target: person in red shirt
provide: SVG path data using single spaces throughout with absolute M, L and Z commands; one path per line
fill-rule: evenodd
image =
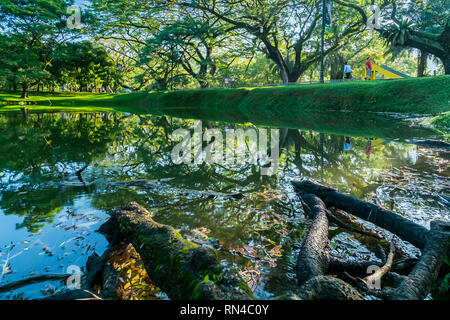
M 369 80 L 370 80 L 372 73 L 372 65 L 370 59 L 371 58 L 367 58 L 365 65 L 367 75 L 366 79 Z

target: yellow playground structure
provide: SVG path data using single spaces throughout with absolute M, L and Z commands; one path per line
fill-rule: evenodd
M 369 80 L 384 79 L 394 79 L 405 78 L 409 78 L 409 76 L 399 72 L 390 68 L 385 65 L 379 66 L 373 63 L 372 64 L 372 74 Z M 365 69 L 364 71 L 364 75 L 361 80 L 365 80 L 367 77 L 367 73 Z

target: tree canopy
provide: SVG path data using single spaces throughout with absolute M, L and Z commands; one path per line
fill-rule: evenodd
M 167 1 L 159 0 L 91 0 L 83 3 L 80 29 L 69 28 L 67 22 L 70 15 L 69 6 L 74 5 L 72 0 L 30 1 L 0 0 L 0 32 L 0 85 L 16 91 L 19 86 L 23 97 L 27 97 L 30 87 L 55 89 L 103 92 L 117 91 L 123 88 L 134 90 L 166 90 L 178 87 L 202 87 L 223 86 L 225 78 L 232 78 L 242 86 L 283 82 L 288 83 L 318 79 L 320 66 L 323 0 L 272 0 L 268 1 L 230 0 Z M 326 0 L 327 15 L 324 42 L 325 76 L 330 79 L 342 79 L 344 62 L 349 61 L 357 75 L 362 72 L 363 56 L 371 56 L 376 63 L 383 64 L 388 57 L 394 66 L 409 74 L 425 75 L 428 61 L 450 74 L 449 55 L 450 18 L 448 1 L 398 0 Z M 367 27 L 373 19 L 372 5 L 378 6 L 380 15 L 374 31 Z

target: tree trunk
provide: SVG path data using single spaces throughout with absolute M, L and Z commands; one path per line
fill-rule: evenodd
M 283 83 L 285 84 L 289 83 L 290 79 L 289 78 L 289 71 L 287 66 L 278 48 L 274 47 L 267 38 L 263 37 L 262 36 L 261 40 L 264 44 L 266 48 L 265 52 L 268 59 L 269 58 L 270 59 L 278 66 Z
M 206 75 L 201 75 L 197 77 L 197 81 L 199 82 L 200 86 L 202 89 L 207 88 L 208 88 L 209 83 L 208 82 L 204 77 Z
M 445 73 L 446 75 L 450 75 L 450 55 L 446 56 L 445 56 L 441 58 L 442 63 L 443 62 Z
M 167 79 L 161 78 L 155 78 L 157 85 L 157 90 L 162 91 L 166 91 L 168 88 L 168 83 Z
M 22 93 L 21 98 L 23 98 L 24 99 L 29 97 L 29 85 L 27 83 L 23 83 L 22 86 Z
M 427 65 L 428 53 L 425 52 L 421 50 L 419 53 L 418 60 L 418 64 L 417 77 L 423 77 L 425 76 L 425 72 L 427 68 Z
M 329 55 L 327 61 L 329 65 L 330 69 L 330 79 L 333 80 L 343 79 L 344 75 L 343 70 L 344 72 L 344 62 L 345 64 L 344 57 L 338 52 L 334 54 Z
M 280 72 L 283 83 L 284 84 L 288 84 L 290 81 L 288 71 L 283 67 L 285 66 L 281 66 L 280 68 Z

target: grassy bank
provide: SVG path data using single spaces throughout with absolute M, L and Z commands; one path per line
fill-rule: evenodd
M 367 81 L 349 82 L 318 85 L 305 85 L 274 87 L 231 89 L 210 89 L 184 90 L 172 92 L 159 92 L 120 94 L 60 94 L 52 95 L 48 94 L 32 95 L 26 100 L 36 102 L 41 106 L 66 107 L 76 107 L 109 108 L 136 113 L 150 112 L 155 109 L 180 110 L 195 109 L 199 108 L 216 112 L 236 112 L 249 115 L 259 114 L 268 117 L 279 116 L 281 117 L 306 110 L 311 111 L 325 111 L 332 110 L 390 112 L 428 114 L 435 114 L 450 110 L 450 76 L 435 77 L 384 81 Z M 19 96 L 11 94 L 0 94 L 0 101 L 20 101 Z M 4 106 L 0 109 L 13 108 L 15 106 Z
M 159 95 L 154 94 L 143 97 L 141 103 L 150 108 L 167 109 L 182 109 L 199 108 L 216 113 L 232 113 L 236 112 L 249 118 L 260 117 L 268 119 L 276 117 L 281 118 L 299 115 L 306 111 L 313 112 L 327 111 L 331 110 L 389 112 L 428 114 L 434 114 L 450 110 L 449 98 L 450 76 L 432 78 L 408 79 L 385 81 L 368 81 L 327 84 L 323 85 L 308 85 L 267 88 L 224 90 L 196 90 L 176 92 Z
M 115 112 L 123 112 L 139 114 L 164 114 L 178 117 L 227 122 L 251 122 L 257 125 L 315 130 L 320 132 L 353 136 L 376 136 L 382 138 L 428 136 L 430 132 L 411 131 L 409 124 L 364 111 L 405 113 L 435 115 L 429 125 L 445 135 L 449 132 L 448 113 L 450 106 L 449 101 L 450 75 L 440 77 L 383 81 L 363 81 L 316 85 L 305 85 L 263 88 L 221 89 L 186 90 L 171 92 L 146 92 L 127 94 L 32 94 L 28 100 L 38 104 L 25 106 L 32 111 Z M 13 102 L 20 101 L 19 95 L 9 94 L 0 94 L 0 101 Z M 0 105 L 0 111 L 13 111 L 25 107 L 21 105 Z

